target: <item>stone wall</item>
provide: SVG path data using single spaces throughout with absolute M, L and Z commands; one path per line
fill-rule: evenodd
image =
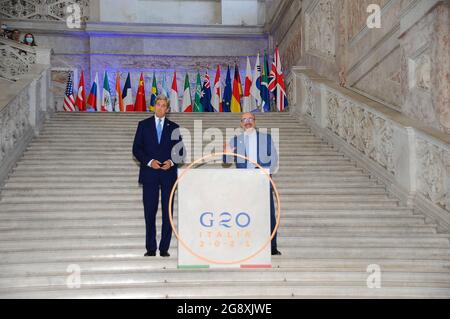
M 308 66 L 323 76 L 413 118 L 423 122 L 430 127 L 450 134 L 450 42 L 449 38 L 450 30 L 450 1 L 434 0 L 304 0 L 280 1 L 278 10 L 270 7 L 273 17 L 268 25 L 271 48 L 279 44 L 285 70 L 289 70 L 292 65 Z M 371 12 L 367 12 L 368 4 L 378 4 L 381 9 L 381 28 L 369 28 L 366 22 Z
M 291 95 L 295 101 L 291 108 L 291 113 L 305 121 L 310 125 L 314 133 L 357 162 L 358 166 L 372 173 L 384 184 L 391 194 L 395 195 L 404 203 L 423 213 L 430 220 L 437 224 L 439 230 L 446 231 L 450 228 L 450 135 L 427 127 L 421 122 L 414 120 L 361 95 L 340 86 L 334 82 L 318 75 L 313 70 L 294 67 L 289 77 Z

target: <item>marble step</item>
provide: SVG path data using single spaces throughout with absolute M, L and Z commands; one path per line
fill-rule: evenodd
M 132 209 L 113 208 L 109 209 L 103 208 L 87 211 L 81 210 L 30 211 L 20 210 L 10 212 L 0 211 L 0 220 L 48 219 L 56 218 L 77 219 L 117 218 L 132 217 L 143 217 L 143 211 Z M 421 215 L 414 215 L 412 209 L 404 207 L 399 207 L 394 209 L 373 209 L 359 210 L 355 209 L 351 210 L 309 210 L 287 209 L 283 209 L 281 213 L 281 218 L 290 217 L 304 218 L 319 217 L 376 217 L 380 218 L 393 217 L 424 217 Z M 177 210 L 174 206 L 174 216 L 177 216 Z M 162 212 L 159 204 L 158 211 L 158 215 Z
M 48 134 L 43 130 L 32 142 L 33 145 L 46 144 L 55 145 L 64 144 L 69 142 L 78 145 L 86 145 L 85 141 L 89 141 L 89 146 L 91 143 L 98 144 L 103 144 L 109 142 L 117 144 L 132 143 L 135 137 L 134 133 L 129 132 L 129 133 L 110 136 L 111 135 L 97 135 L 89 136 L 88 140 L 79 138 L 81 136 L 66 133 L 61 135 L 52 134 Z M 296 131 L 296 135 L 302 139 L 313 139 L 315 138 L 321 140 L 315 135 L 308 131 Z M 205 135 L 201 144 L 205 145 L 210 143 L 211 138 Z M 284 133 L 282 136 L 278 135 L 278 141 L 284 141 L 288 137 L 288 133 Z M 299 139 L 290 139 L 290 143 L 295 143 Z M 225 133 L 222 138 L 229 138 Z M 280 143 L 281 147 L 285 143 Z M 192 139 L 190 143 L 194 143 Z M 199 144 L 200 141 L 195 141 Z M 332 147 L 332 144 L 327 146 Z
M 130 148 L 130 152 L 117 152 L 113 153 L 97 152 L 70 152 L 64 153 L 38 152 L 28 152 L 24 153 L 24 160 L 45 161 L 67 161 L 69 160 L 83 162 L 97 161 L 100 160 L 104 162 L 111 162 L 111 161 L 123 163 L 124 162 L 131 163 L 135 161 Z M 281 154 L 279 161 L 281 165 L 285 165 L 294 164 L 298 157 L 304 155 L 335 155 L 335 151 L 316 151 L 301 150 L 294 152 L 297 154 Z M 191 154 L 191 157 L 187 160 L 192 159 L 195 154 Z M 334 170 L 331 166 L 328 170 Z M 216 159 L 220 161 L 220 158 Z
M 325 227 L 321 228 L 317 227 L 298 227 L 280 228 L 278 232 L 279 238 L 285 238 L 302 236 L 306 237 L 343 238 L 383 238 L 407 240 L 413 238 L 420 242 L 421 239 L 446 239 L 448 244 L 449 234 L 436 234 L 431 227 L 401 226 L 395 227 L 389 227 L 373 227 L 371 232 L 364 232 L 365 228 L 361 230 L 344 227 Z M 99 227 L 97 228 L 72 228 L 28 229 L 7 229 L 2 231 L 0 235 L 0 240 L 28 240 L 51 239 L 57 240 L 62 239 L 98 239 L 105 238 L 112 239 L 126 237 L 131 237 L 143 239 L 145 235 L 145 230 L 144 221 L 140 226 L 112 227 L 107 229 Z M 160 227 L 161 222 L 157 220 L 158 230 L 158 236 L 160 236 Z
M 98 173 L 94 176 L 88 173 L 83 174 L 77 171 L 68 173 L 65 175 L 63 180 L 59 175 L 51 176 L 43 173 L 42 175 L 32 176 L 25 174 L 22 176 L 16 176 L 16 174 L 12 174 L 6 182 L 8 183 L 15 182 L 24 182 L 31 183 L 35 182 L 39 183 L 48 182 L 66 182 L 75 183 L 80 182 L 84 183 L 115 182 L 120 182 L 122 187 L 129 186 L 138 186 L 138 174 L 139 168 L 136 166 L 134 174 L 119 174 L 121 170 L 118 170 L 116 175 Z M 276 174 L 273 179 L 278 183 L 284 183 L 288 185 L 293 183 L 297 185 L 302 183 L 309 182 L 325 183 L 329 182 L 334 183 L 342 181 L 343 183 L 348 182 L 363 182 L 374 181 L 367 174 L 363 174 L 361 169 L 356 168 L 348 171 L 343 169 L 336 172 L 332 171 L 330 172 L 323 170 L 329 174 L 312 174 L 317 171 L 311 170 L 298 173 L 293 173 L 290 175 L 279 176 Z M 348 176 L 343 176 L 337 173 L 348 173 Z M 87 186 L 91 184 L 84 184 Z M 288 172 L 286 170 L 282 172 Z
M 113 272 L 117 274 L 159 270 L 177 270 L 177 261 L 172 258 L 169 260 L 156 257 L 150 262 L 144 258 L 104 261 L 99 260 L 80 262 L 78 264 L 83 273 L 87 274 L 94 273 L 109 273 Z M 368 266 L 375 262 L 370 259 L 304 259 L 288 258 L 272 259 L 272 269 L 280 268 L 290 270 L 313 272 L 334 271 L 366 271 Z M 64 262 L 47 263 L 14 264 L 0 264 L 0 278 L 9 277 L 24 276 L 67 275 L 67 270 L 68 264 Z M 384 272 L 394 272 L 403 271 L 424 272 L 428 269 L 428 273 L 437 272 L 437 273 L 448 272 L 450 268 L 450 261 L 431 260 L 398 260 L 380 259 L 376 261 L 380 268 Z
M 115 286 L 124 285 L 182 284 L 200 284 L 211 285 L 218 282 L 237 283 L 246 283 L 269 282 L 274 284 L 293 283 L 311 284 L 316 285 L 327 284 L 331 282 L 344 284 L 349 283 L 357 283 L 366 284 L 368 275 L 365 271 L 355 272 L 346 271 L 336 272 L 314 272 L 290 270 L 276 271 L 270 270 L 253 270 L 249 271 L 233 270 L 223 270 L 219 271 L 209 270 L 183 270 L 182 272 L 174 270 L 164 270 L 148 272 L 134 272 L 132 282 L 127 274 L 117 273 L 90 273 L 81 275 L 81 284 L 85 290 L 99 285 L 106 286 L 111 285 Z M 450 277 L 448 273 L 417 273 L 387 272 L 383 274 L 383 285 L 404 285 L 414 287 L 430 287 L 430 283 L 435 287 L 447 288 L 450 283 Z M 55 275 L 47 277 L 39 276 L 29 276 L 21 278 L 0 278 L 0 287 L 33 289 L 45 286 L 67 288 L 68 273 L 60 275 Z
M 103 201 L 99 201 L 97 197 L 93 201 L 88 201 L 84 198 L 80 201 L 73 200 L 73 198 L 61 200 L 53 198 L 49 201 L 34 201 L 24 202 L 19 199 L 9 199 L 7 202 L 2 199 L 0 201 L 0 209 L 4 211 L 14 211 L 26 209 L 29 210 L 44 210 L 57 208 L 62 210 L 75 208 L 84 210 L 95 209 L 100 207 L 111 208 L 123 208 L 138 209 L 142 208 L 142 200 L 122 200 L 107 198 Z M 338 201 L 314 202 L 309 201 L 303 202 L 282 201 L 282 209 L 346 209 L 350 210 L 355 209 L 370 208 L 368 209 L 383 208 L 389 209 L 399 207 L 398 201 L 393 199 L 387 200 L 369 200 L 358 202 Z M 60 205 L 64 201 L 64 206 Z
M 359 248 L 337 247 L 322 247 L 318 246 L 302 247 L 286 247 L 280 246 L 279 249 L 283 254 L 291 258 L 318 259 L 330 259 L 334 258 L 339 259 L 373 259 L 375 263 L 379 259 L 418 259 L 441 260 L 450 261 L 450 248 L 420 248 L 416 247 L 410 248 L 388 248 L 384 247 L 378 248 L 367 247 Z M 102 248 L 94 247 L 87 249 L 79 249 L 75 248 L 58 250 L 46 250 L 2 252 L 2 258 L 0 264 L 32 263 L 39 262 L 67 262 L 73 263 L 92 260 L 111 260 L 127 258 L 144 258 L 145 246 L 144 241 L 139 248 Z M 177 253 L 175 248 L 169 249 L 172 258 L 177 260 Z
M 94 139 L 101 137 L 103 138 L 107 137 L 110 141 L 119 140 L 125 138 L 128 140 L 133 141 L 135 136 L 135 128 L 124 131 L 109 129 L 95 129 L 79 128 L 78 130 L 58 129 L 51 129 L 45 128 L 39 136 L 50 138 L 59 137 L 63 139 L 75 138 L 79 141 L 90 141 L 91 137 Z M 326 141 L 306 131 L 295 131 L 289 130 L 288 132 L 272 133 L 274 140 L 280 142 L 280 144 L 287 143 L 298 143 L 303 144 L 322 143 L 327 144 Z M 202 143 L 211 142 L 211 136 L 221 141 L 231 139 L 235 134 L 228 135 L 224 129 L 220 135 L 218 131 L 216 135 L 202 133 L 198 132 L 200 138 L 195 142 Z M 183 136 L 184 140 L 193 142 L 194 135 L 195 131 L 192 128 L 190 135 Z M 182 137 L 184 132 L 181 131 Z
M 368 179 L 364 181 L 341 181 L 317 182 L 310 181 L 306 184 L 301 181 L 287 179 L 291 176 L 286 176 L 286 180 L 282 180 L 277 178 L 274 179 L 277 184 L 277 188 L 279 192 L 285 194 L 294 193 L 309 192 L 317 194 L 331 192 L 337 189 L 341 190 L 345 192 L 352 190 L 363 192 L 367 189 L 369 192 L 374 191 L 380 192 L 382 190 L 386 191 L 384 186 Z M 43 189 L 53 190 L 70 191 L 75 188 L 81 191 L 97 191 L 123 189 L 137 189 L 141 192 L 142 188 L 134 183 L 112 183 L 107 185 L 101 182 L 92 182 L 88 184 L 84 183 L 72 183 L 64 181 L 52 182 L 16 182 L 8 181 L 1 192 L 17 191 L 21 190 L 32 191 L 45 190 Z M 296 178 L 301 179 L 301 177 Z
M 137 187 L 130 188 L 128 187 L 122 187 L 114 188 L 110 187 L 96 188 L 81 188 L 73 189 L 73 185 L 67 184 L 67 188 L 63 188 L 52 186 L 45 188 L 37 188 L 33 187 L 25 188 L 16 188 L 8 187 L 2 190 L 2 196 L 15 196 L 42 195 L 63 196 L 76 194 L 81 195 L 97 194 L 102 195 L 118 195 L 129 194 L 138 195 L 142 194 L 142 189 Z M 294 189 L 277 186 L 278 192 L 284 195 L 315 195 L 319 194 L 324 195 L 348 195 L 352 194 L 356 195 L 363 194 L 371 194 L 386 195 L 386 191 L 383 187 L 377 186 L 370 186 L 364 185 L 364 188 L 360 187 L 345 187 L 345 185 L 339 186 L 332 188 L 324 188 L 312 189 L 306 185 L 302 187 Z
M 66 200 L 63 205 L 60 204 L 64 201 L 40 202 L 30 202 L 24 203 L 20 201 L 11 201 L 7 203 L 0 201 L 0 210 L 4 212 L 8 212 L 28 210 L 34 210 L 38 211 L 47 210 L 61 210 L 61 211 L 77 209 L 82 210 L 90 210 L 102 207 L 107 209 L 122 208 L 127 208 L 141 210 L 143 209 L 141 201 L 134 201 L 130 202 L 120 201 L 113 201 L 111 200 L 99 203 L 98 201 L 90 202 L 85 201 L 81 202 L 71 201 Z M 378 201 L 368 201 L 364 202 L 357 202 L 353 203 L 343 202 L 324 202 L 326 203 L 314 202 L 297 203 L 289 202 L 282 202 L 282 210 L 287 209 L 343 209 L 347 210 L 360 209 L 386 209 L 399 208 L 398 203 L 394 202 Z
M 450 247 L 448 238 L 404 238 L 350 237 L 346 238 L 342 237 L 314 237 L 308 236 L 286 237 L 280 236 L 277 240 L 279 246 L 286 248 L 303 248 L 315 247 L 332 248 L 334 247 L 351 249 L 356 248 L 384 248 L 388 249 L 395 248 L 428 248 L 433 249 L 437 248 L 448 249 L 450 254 Z M 118 236 L 115 238 L 81 238 L 71 239 L 59 238 L 58 240 L 52 239 L 44 239 L 22 240 L 18 238 L 11 240 L 5 240 L 0 243 L 0 253 L 24 251 L 33 252 L 41 250 L 100 249 L 137 249 L 142 248 L 145 241 L 145 233 L 140 236 Z M 178 247 L 176 240 L 171 245 L 171 249 L 174 250 Z
M 161 298 L 195 298 L 199 299 L 210 298 L 225 300 L 229 298 L 266 299 L 287 298 L 391 298 L 436 298 L 449 299 L 450 289 L 446 288 L 402 287 L 385 287 L 381 289 L 369 289 L 360 285 L 351 286 L 347 285 L 336 286 L 332 281 L 328 285 L 313 285 L 309 286 L 298 283 L 286 284 L 262 283 L 244 283 L 236 284 L 230 283 L 224 284 L 215 282 L 215 284 L 191 287 L 184 283 L 180 284 L 140 285 L 126 285 L 122 287 L 95 287 L 95 289 L 69 289 L 65 286 L 60 289 L 42 287 L 33 290 L 20 288 L 14 289 L 4 289 L 0 291 L 0 297 L 17 299 L 26 298 L 40 299 L 81 298 L 103 299 L 107 298 L 111 299 L 115 298 L 119 299 L 128 298 L 138 299 Z
M 49 125 L 42 129 L 36 139 L 38 142 L 41 138 L 48 139 L 52 139 L 57 141 L 57 138 L 74 140 L 74 142 L 91 141 L 91 137 L 94 143 L 98 140 L 129 141 L 133 141 L 135 137 L 137 125 L 131 125 L 125 128 L 119 128 L 115 125 L 108 127 L 101 127 L 97 125 L 90 126 L 69 126 L 53 127 Z M 186 141 L 207 142 L 211 142 L 211 140 L 229 140 L 234 136 L 242 133 L 243 131 L 237 128 L 224 126 L 201 127 L 193 126 L 183 126 L 179 129 L 181 134 Z M 321 136 L 316 134 L 309 129 L 299 129 L 294 127 L 288 128 L 281 128 L 274 125 L 269 127 L 260 127 L 260 132 L 270 134 L 275 141 L 288 140 L 314 140 L 325 141 Z
M 127 121 L 102 118 L 98 120 L 83 120 L 72 121 L 64 119 L 57 119 L 46 122 L 46 127 L 68 127 L 71 129 L 78 126 L 89 126 L 93 127 L 98 126 L 105 127 L 128 128 L 135 128 L 140 120 L 133 120 Z M 221 126 L 235 129 L 240 128 L 240 118 L 232 119 L 219 119 L 215 120 L 205 119 L 197 119 L 184 120 L 174 120 L 180 127 L 197 125 L 206 128 Z M 273 118 L 264 120 L 264 119 L 257 120 L 257 127 L 268 127 L 277 126 L 283 129 L 294 128 L 300 128 L 308 129 L 307 124 L 297 123 L 292 119 L 286 119 L 273 117 Z M 67 125 L 68 122 L 71 125 Z
M 66 153 L 47 151 L 41 152 L 30 152 L 25 154 L 23 159 L 17 164 L 25 163 L 32 164 L 38 161 L 44 161 L 48 164 L 63 165 L 70 167 L 67 161 L 79 163 L 105 164 L 104 169 L 107 168 L 108 163 L 130 167 L 139 167 L 139 161 L 133 157 L 131 153 L 123 152 L 84 153 L 70 152 Z M 342 158 L 328 159 L 312 158 L 298 156 L 294 161 L 293 154 L 279 154 L 278 169 L 294 167 L 298 167 L 315 169 L 319 166 L 327 169 L 328 171 L 357 168 L 356 163 L 348 159 Z M 210 158 L 202 159 L 202 165 L 213 165 L 206 168 L 220 168 L 235 169 L 234 162 L 227 163 L 223 163 L 222 156 L 217 154 Z M 183 163 L 178 163 L 180 168 L 185 167 L 205 156 L 211 156 L 213 153 L 198 154 L 188 153 Z M 329 153 L 323 156 L 330 156 Z M 194 168 L 198 167 L 198 162 Z
M 130 162 L 114 163 L 101 163 L 97 162 L 87 163 L 80 163 L 78 162 L 67 164 L 67 161 L 54 161 L 42 163 L 40 161 L 21 159 L 14 168 L 14 172 L 22 169 L 26 170 L 45 171 L 66 171 L 70 168 L 75 170 L 100 171 L 106 171 L 111 170 L 115 172 L 122 171 L 130 171 L 135 172 L 139 169 L 139 165 L 134 162 L 130 166 Z M 370 174 L 365 172 L 362 168 L 357 167 L 352 164 L 332 167 L 326 166 L 299 165 L 296 163 L 291 163 L 293 165 L 286 165 L 290 163 L 281 163 L 280 167 L 274 177 L 294 174 L 300 176 L 306 176 L 313 175 L 311 176 L 335 175 L 333 176 L 359 175 L 370 176 Z M 224 168 L 220 162 L 216 164 L 207 164 L 202 167 L 208 168 Z M 181 165 L 178 167 L 182 168 L 186 166 Z M 230 168 L 234 168 L 232 165 Z
M 399 226 L 395 228 L 393 227 L 386 228 L 379 227 L 379 232 L 375 227 L 373 233 L 367 233 L 357 230 L 353 230 L 343 227 L 334 227 L 330 227 L 323 229 L 306 229 L 306 227 L 282 227 L 277 231 L 279 239 L 290 239 L 302 237 L 306 238 L 343 239 L 373 239 L 380 238 L 380 233 L 384 234 L 381 238 L 380 244 L 385 240 L 397 240 L 406 242 L 410 244 L 416 243 L 420 246 L 423 240 L 425 246 L 427 240 L 449 244 L 449 234 L 436 234 L 432 232 L 423 232 L 424 229 L 420 229 L 422 232 L 417 231 L 415 226 Z M 84 239 L 89 240 L 108 239 L 112 242 L 126 238 L 138 238 L 142 244 L 142 238 L 145 238 L 145 226 L 143 220 L 140 225 L 131 226 L 106 228 L 96 227 L 51 228 L 39 229 L 4 229 L 0 235 L 1 241 L 18 241 L 58 239 Z M 159 218 L 156 223 L 158 236 L 160 236 L 161 219 Z M 51 219 L 47 219 L 49 223 L 53 221 Z
M 424 218 L 419 216 L 395 217 L 354 217 L 320 217 L 300 218 L 283 217 L 280 221 L 280 229 L 294 227 L 332 227 L 343 226 L 347 227 L 376 226 L 382 227 L 403 226 L 426 226 Z M 126 218 L 80 219 L 53 219 L 47 220 L 43 219 L 33 220 L 2 220 L 0 227 L 1 231 L 24 229 L 45 229 L 68 228 L 81 228 L 114 227 L 116 228 L 132 226 L 137 227 L 144 225 L 143 217 L 133 218 Z
M 52 153 L 59 153 L 74 152 L 75 150 L 80 153 L 84 152 L 88 153 L 93 152 L 103 152 L 107 153 L 112 152 L 117 152 L 121 153 L 126 152 L 130 152 L 132 147 L 132 142 L 125 145 L 119 145 L 106 142 L 100 145 L 88 147 L 70 145 L 73 143 L 68 143 L 64 146 L 54 145 L 30 145 L 27 149 L 26 154 L 41 151 L 45 153 L 51 152 Z M 322 151 L 335 152 L 331 155 L 305 155 L 299 156 L 299 160 L 316 158 L 324 160 L 333 159 L 349 159 L 345 157 L 332 148 L 315 145 L 311 145 L 288 145 L 277 148 L 278 153 L 282 155 L 284 154 L 288 155 L 292 152 L 297 153 L 297 150 L 304 152 L 307 151 Z M 210 146 L 206 148 L 207 144 L 201 147 L 190 145 L 191 146 L 186 145 L 188 151 L 197 156 L 209 154 L 216 152 L 222 152 L 223 143 L 219 144 L 215 144 L 214 149 Z M 105 146 L 106 143 L 109 146 Z
M 0 203 L 35 203 L 58 202 L 74 201 L 83 202 L 93 202 L 102 203 L 111 201 L 118 202 L 123 202 L 142 201 L 142 195 L 137 192 L 130 194 L 124 192 L 118 195 L 97 193 L 79 194 L 74 191 L 72 194 L 55 196 L 54 194 L 25 194 L 14 194 L 2 193 Z M 350 202 L 355 204 L 367 202 L 376 203 L 397 204 L 399 200 L 390 198 L 385 194 L 376 194 L 369 193 L 360 195 L 354 194 L 339 195 L 333 194 L 280 194 L 280 200 L 284 203 L 292 202 L 315 203 L 315 202 L 342 203 Z
M 72 171 L 79 171 L 87 173 L 96 172 L 120 173 L 125 174 L 135 173 L 139 168 L 138 164 L 132 165 L 126 164 L 104 163 L 72 163 L 68 164 L 67 162 L 57 163 L 42 163 L 40 166 L 38 161 L 22 162 L 21 160 L 14 169 L 14 173 L 25 173 L 40 172 L 51 173 L 53 172 L 58 173 Z M 336 169 L 324 171 L 321 170 L 317 172 L 315 170 L 313 174 L 350 174 L 357 175 L 355 174 L 370 176 L 368 173 L 364 173 L 362 168 L 352 166 L 352 168 L 342 172 L 342 169 Z M 282 165 L 274 176 L 275 177 L 279 176 L 292 175 L 293 171 L 289 166 Z M 221 163 L 212 163 L 202 167 L 220 169 L 225 168 Z M 311 174 L 311 172 L 301 171 L 293 173 L 299 174 Z M 178 167 L 182 168 L 185 166 L 181 165 Z M 234 166 L 229 167 L 234 169 Z

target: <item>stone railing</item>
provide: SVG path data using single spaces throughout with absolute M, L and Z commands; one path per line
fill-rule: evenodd
M 53 100 L 51 88 L 51 77 L 49 59 L 48 63 L 42 64 L 37 63 L 30 66 L 28 72 L 19 76 L 16 81 L 0 79 L 0 186 L 4 182 L 12 168 L 33 137 L 38 134 L 46 118 L 50 117 L 53 111 Z M 48 56 L 50 55 L 47 49 Z
M 32 65 L 36 63 L 36 52 L 35 47 L 31 47 L 5 38 L 0 38 L 0 76 L 7 79 L 13 80 L 17 80 L 21 75 L 29 72 Z
M 65 21 L 68 14 L 67 7 L 72 4 L 78 4 L 80 11 L 80 15 L 82 19 L 86 19 L 89 15 L 89 0 L 61 0 L 57 1 L 51 0 L 30 0 L 22 1 L 0 0 L 0 19 L 18 19 L 52 21 Z
M 388 190 L 396 196 L 405 204 L 424 213 L 430 221 L 436 222 L 441 230 L 450 230 L 450 136 L 426 127 L 383 105 L 344 88 L 319 76 L 309 69 L 294 67 L 287 80 L 290 99 L 290 112 L 308 123 L 317 134 L 334 145 L 357 162 L 362 167 L 378 178 L 386 185 Z

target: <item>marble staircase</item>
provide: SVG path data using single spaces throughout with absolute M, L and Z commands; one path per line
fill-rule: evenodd
M 257 125 L 263 128 L 279 128 L 280 169 L 274 177 L 281 195 L 282 217 L 279 233 L 279 249 L 284 255 L 273 257 L 273 269 L 245 270 L 177 269 L 177 241 L 173 239 L 169 258 L 143 258 L 145 236 L 141 189 L 137 182 L 138 167 L 130 152 L 137 123 L 149 114 L 128 113 L 118 114 L 56 113 L 45 124 L 39 135 L 33 139 L 11 173 L 0 193 L 0 298 L 238 298 L 242 297 L 261 298 L 450 298 L 450 246 L 448 233 L 438 233 L 435 225 L 427 223 L 424 216 L 403 205 L 370 173 L 358 167 L 352 159 L 346 157 L 329 144 L 313 135 L 309 127 L 289 114 L 266 113 L 257 116 Z M 186 129 L 193 130 L 195 120 L 202 120 L 203 131 L 211 127 L 223 129 L 238 127 L 239 114 L 173 114 L 169 117 Z M 381 270 L 381 288 L 369 288 L 367 282 L 370 275 L 368 265 L 378 265 Z M 81 286 L 73 289 L 67 286 L 70 264 L 81 268 Z

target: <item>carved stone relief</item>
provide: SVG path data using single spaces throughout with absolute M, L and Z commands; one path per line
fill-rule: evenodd
M 78 4 L 80 7 L 81 18 L 85 20 L 89 17 L 89 0 L 14 0 L 0 0 L 0 18 L 28 19 L 54 21 L 65 21 L 67 15 L 66 11 L 69 4 Z
M 327 96 L 327 106 L 328 128 L 345 141 L 385 168 L 393 175 L 395 171 L 393 157 L 393 130 L 391 124 L 386 120 L 362 108 L 344 97 L 328 91 Z
M 11 150 L 13 150 L 21 139 L 30 128 L 29 119 L 29 97 L 28 90 L 23 90 L 13 101 L 0 112 L 0 163 L 8 155 Z
M 34 64 L 36 60 L 36 54 L 32 52 L 26 52 L 13 46 L 2 43 L 0 43 L 0 76 L 9 79 L 17 79 L 19 76 L 28 72 L 32 64 Z
M 417 140 L 417 149 L 418 169 L 417 174 L 418 188 L 419 192 L 434 203 L 449 211 L 450 209 L 450 153 L 424 140 Z
M 336 25 L 335 8 L 336 2 L 332 0 L 316 0 L 307 10 L 305 16 L 306 42 L 306 52 L 321 57 L 331 60 L 335 60 L 336 34 Z

